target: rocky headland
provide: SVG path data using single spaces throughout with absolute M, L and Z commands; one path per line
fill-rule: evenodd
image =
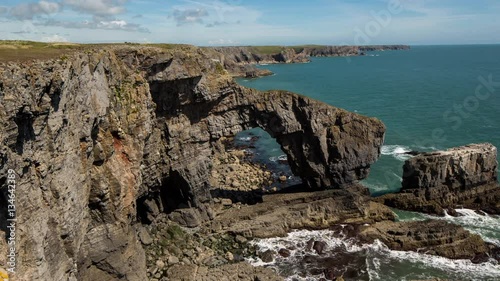
M 255 67 L 256 64 L 296 63 L 305 63 L 310 62 L 310 57 L 344 57 L 365 55 L 365 52 L 374 51 L 397 50 L 409 50 L 411 46 L 403 45 L 384 45 L 362 46 L 331 46 L 307 45 L 305 46 L 286 47 L 276 46 L 252 47 L 225 47 L 205 48 L 208 54 L 215 60 L 219 62 L 235 77 L 244 77 L 251 78 L 272 75 L 271 71 Z
M 2 236 L 9 234 L 6 218 L 8 169 L 15 171 L 17 190 L 17 264 L 15 280 L 283 280 L 270 269 L 252 267 L 243 261 L 243 256 L 260 255 L 247 242 L 252 239 L 284 235 L 292 229 L 324 229 L 348 223 L 351 235 L 367 240 L 381 239 L 394 249 L 414 250 L 425 247 L 430 253 L 449 257 L 478 259 L 496 252 L 495 248 L 460 227 L 440 225 L 436 233 L 436 222 L 430 221 L 418 224 L 394 222 L 394 213 L 387 207 L 371 199 L 367 189 L 357 183 L 368 175 L 371 164 L 378 160 L 386 128 L 379 120 L 346 111 L 293 93 L 282 91 L 261 92 L 238 86 L 220 59 L 214 59 L 212 51 L 190 46 L 166 47 L 122 46 L 91 47 L 50 59 L 0 63 L 0 122 L 4 129 L 0 136 L 0 230 Z M 228 150 L 225 143 L 238 132 L 255 127 L 263 128 L 281 145 L 293 173 L 302 179 L 303 186 L 273 194 L 263 194 L 258 186 L 268 180 L 266 171 L 243 160 L 241 152 Z M 472 245 L 457 252 L 452 250 L 463 245 Z M 0 258 L 0 267 L 6 266 L 3 254 Z M 0 250 L 8 247 L 2 238 Z M 241 177 L 236 182 L 231 175 Z

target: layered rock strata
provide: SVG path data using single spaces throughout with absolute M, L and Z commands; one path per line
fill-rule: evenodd
M 446 209 L 461 207 L 480 209 L 490 213 L 500 213 L 500 189 L 498 183 L 498 174 L 497 149 L 489 143 L 473 144 L 441 151 L 420 154 L 406 161 L 403 168 L 404 172 L 403 177 L 402 188 L 399 193 L 382 196 L 379 200 L 390 206 L 398 208 L 442 215 Z
M 107 47 L 103 49 L 90 49 L 53 60 L 1 64 L 0 69 L 0 123 L 4 130 L 0 135 L 1 212 L 6 209 L 6 177 L 8 168 L 15 170 L 17 176 L 18 228 L 18 249 L 17 280 L 146 280 L 145 255 L 133 225 L 137 220 L 148 223 L 161 213 L 169 213 L 172 219 L 189 226 L 196 226 L 213 218 L 214 214 L 209 205 L 212 201 L 208 179 L 211 172 L 214 154 L 224 149 L 220 139 L 257 126 L 269 132 L 281 145 L 287 155 L 293 171 L 311 188 L 341 187 L 366 177 L 370 166 L 378 157 L 385 129 L 380 121 L 345 111 L 289 92 L 275 91 L 263 93 L 238 86 L 221 66 L 198 48 L 183 46 L 169 51 L 154 48 L 134 47 Z M 6 224 L 3 218 L 1 231 L 6 232 Z
M 360 185 L 352 185 L 345 189 L 310 192 L 283 193 L 264 196 L 261 204 L 246 206 L 234 206 L 232 210 L 223 212 L 205 226 L 208 231 L 221 231 L 240 235 L 249 238 L 266 238 L 280 236 L 284 236 L 293 229 L 324 229 L 332 225 L 344 223 L 361 224 L 395 219 L 395 215 L 390 209 L 380 204 L 370 201 L 368 190 Z
M 469 259 L 478 262 L 483 262 L 488 261 L 489 257 L 500 258 L 496 253 L 499 247 L 485 243 L 478 234 L 472 234 L 460 226 L 440 220 L 431 220 L 429 221 L 407 222 L 394 222 L 386 221 L 377 223 L 361 230 L 359 234 L 360 241 L 372 242 L 376 239 L 380 240 L 391 249 L 405 251 L 414 251 L 431 255 L 436 255 L 446 257 L 452 259 Z

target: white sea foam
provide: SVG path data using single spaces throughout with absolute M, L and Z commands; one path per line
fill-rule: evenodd
M 287 161 L 287 155 L 280 155 L 278 158 L 278 160 L 283 161 Z
M 500 236 L 500 218 L 496 216 L 492 216 L 487 214 L 483 215 L 476 213 L 474 210 L 462 208 L 463 209 L 455 209 L 461 216 L 457 217 L 454 217 L 447 214 L 441 218 L 453 223 L 461 225 L 465 228 L 474 233 L 478 234 L 486 241 L 494 244 L 500 246 L 500 238 L 496 238 Z
M 403 178 L 399 175 L 395 173 L 393 173 L 394 176 L 399 179 L 400 182 L 404 181 L 403 180 Z
M 432 146 L 417 146 L 418 150 L 421 151 L 419 150 L 426 151 L 433 151 L 440 150 L 436 147 Z
M 301 259 L 305 254 L 304 247 L 306 242 L 311 239 L 323 241 L 327 244 L 326 250 L 338 248 L 340 246 L 348 252 L 354 253 L 359 252 L 364 255 L 367 255 L 367 267 L 370 280 L 384 280 L 384 273 L 381 264 L 384 263 L 385 265 L 393 263 L 408 262 L 420 268 L 422 264 L 427 268 L 434 269 L 446 272 L 451 276 L 467 276 L 471 280 L 495 280 L 495 276 L 500 276 L 500 266 L 494 262 L 490 262 L 479 264 L 474 264 L 469 260 L 453 260 L 442 257 L 415 252 L 390 250 L 388 247 L 378 240 L 371 244 L 356 244 L 356 240 L 336 237 L 333 231 L 327 230 L 312 231 L 306 230 L 292 231 L 285 237 L 262 239 L 255 240 L 251 242 L 260 251 L 272 250 L 277 252 L 281 249 L 285 248 L 290 250 L 291 254 L 290 258 L 284 258 L 279 256 L 272 262 L 266 263 L 258 258 L 248 259 L 250 263 L 256 266 L 269 266 L 277 268 L 279 264 L 285 262 L 290 265 L 299 264 Z M 285 280 L 302 280 L 306 281 L 319 280 L 322 276 L 310 276 L 302 279 L 295 271 Z M 306 253 L 309 255 L 317 255 L 313 252 Z
M 277 156 L 275 156 L 269 157 L 269 161 L 273 162 L 282 161 L 287 161 L 287 155 L 283 155 L 285 154 L 275 157 Z
M 452 260 L 447 258 L 414 252 L 408 251 L 398 251 L 390 250 L 380 241 L 376 240 L 373 244 L 367 246 L 381 252 L 396 260 L 405 260 L 414 263 L 422 263 L 428 266 L 452 273 L 456 275 L 467 276 L 473 280 L 477 280 L 480 278 L 481 280 L 491 278 L 495 276 L 500 276 L 500 267 L 493 263 L 488 262 L 480 264 L 475 264 L 468 260 Z
M 415 221 L 429 219 L 436 219 L 445 220 L 451 223 L 457 224 L 462 226 L 471 232 L 479 235 L 487 242 L 500 246 L 500 217 L 487 214 L 483 215 L 476 213 L 474 210 L 462 208 L 455 210 L 462 216 L 455 217 L 450 215 L 445 211 L 445 217 L 436 216 L 425 214 L 419 214 L 414 216 L 410 216 L 406 221 Z
M 380 192 L 385 191 L 385 192 L 389 190 L 389 188 L 387 185 L 376 183 L 369 183 L 365 181 L 363 181 L 362 184 L 368 188 L 371 192 Z
M 238 139 L 241 141 L 249 141 L 253 138 L 251 137 L 239 137 Z
M 399 160 L 404 161 L 411 158 L 411 155 L 405 154 L 412 151 L 408 146 L 398 145 L 383 145 L 381 149 L 381 154 L 384 155 L 390 155 Z

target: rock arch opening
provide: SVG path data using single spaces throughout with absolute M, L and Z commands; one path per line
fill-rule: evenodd
M 259 127 L 239 132 L 235 137 L 233 146 L 238 149 L 244 149 L 248 152 L 250 161 L 261 165 L 271 173 L 271 182 L 263 187 L 269 190 L 272 189 L 281 190 L 294 185 L 302 184 L 301 178 L 295 175 L 291 169 L 287 154 L 283 150 L 280 144 L 267 132 Z

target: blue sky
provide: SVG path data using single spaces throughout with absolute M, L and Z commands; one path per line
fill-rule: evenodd
M 496 0 L 311 0 L 304 1 L 260 0 L 170 0 L 163 1 L 145 0 L 54 0 L 36 1 L 2 0 L 0 4 L 0 39 L 69 42 L 117 42 L 184 43 L 200 45 L 275 45 L 317 44 L 348 45 L 361 44 L 477 44 L 500 43 L 500 1 Z

